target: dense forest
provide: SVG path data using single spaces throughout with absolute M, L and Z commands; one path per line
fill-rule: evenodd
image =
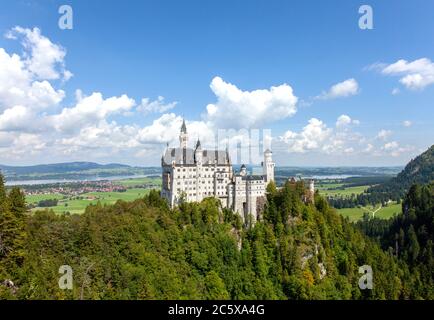
M 328 198 L 329 202 L 334 208 L 351 208 L 359 206 L 359 205 L 366 206 L 370 204 L 374 206 L 381 203 L 384 205 L 390 200 L 400 203 L 401 201 L 412 185 L 417 184 L 427 184 L 434 180 L 434 144 L 426 151 L 409 162 L 406 166 L 396 177 L 377 184 L 367 189 L 366 192 L 348 197 L 344 196 Z M 358 178 L 362 181 L 366 181 L 366 178 Z M 357 186 L 358 184 L 351 183 L 351 186 Z M 377 180 L 377 177 L 372 177 L 373 181 Z
M 367 214 L 363 220 L 356 224 L 364 233 L 377 240 L 385 250 L 392 252 L 408 265 L 412 274 L 416 276 L 415 284 L 425 291 L 422 296 L 432 297 L 434 293 L 434 203 L 434 183 L 428 185 L 413 185 L 403 200 L 401 214 L 389 220 L 382 220 L 377 218 L 369 219 Z
M 237 214 L 222 208 L 214 198 L 208 198 L 199 203 L 184 203 L 172 211 L 155 190 L 141 199 L 130 202 L 119 201 L 111 206 L 91 205 L 83 215 L 56 215 L 48 209 L 32 214 L 26 214 L 24 196 L 17 187 L 7 193 L 0 177 L 0 297 L 6 299 L 421 299 L 433 299 L 432 270 L 426 270 L 432 263 L 432 226 L 413 225 L 419 240 L 419 250 L 416 255 L 411 226 L 403 222 L 404 237 L 398 257 L 392 250 L 383 250 L 378 240 L 369 237 L 342 217 L 317 192 L 313 203 L 303 201 L 306 190 L 303 182 L 287 183 L 278 191 L 273 184 L 269 184 L 267 204 L 260 220 L 253 226 L 244 225 Z M 373 290 L 361 290 L 358 285 L 360 276 L 358 268 L 364 264 L 373 267 Z M 58 268 L 63 265 L 70 265 L 73 271 L 73 290 L 61 290 L 58 284 L 60 276 Z M 419 206 L 419 198 L 405 201 L 408 215 L 432 219 L 432 211 L 425 217 L 425 205 Z

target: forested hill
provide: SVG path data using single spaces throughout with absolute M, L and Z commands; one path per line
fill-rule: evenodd
M 242 225 L 238 215 L 219 207 L 217 200 L 209 198 L 199 203 L 185 203 L 171 211 L 156 191 L 133 202 L 119 201 L 111 206 L 91 205 L 83 215 L 56 215 L 48 210 L 29 215 L 25 214 L 24 197 L 16 187 L 6 194 L 0 180 L 0 230 L 2 242 L 0 253 L 0 298 L 37 299 L 369 299 L 432 298 L 430 291 L 422 289 L 425 284 L 419 273 L 412 273 L 406 263 L 381 247 L 329 207 L 327 201 L 317 193 L 313 204 L 302 202 L 306 189 L 302 182 L 288 182 L 279 191 L 270 183 L 267 203 L 261 221 L 251 228 Z M 64 264 L 73 268 L 73 290 L 59 290 L 59 268 Z M 373 290 L 359 289 L 359 266 L 368 265 L 373 269 Z
M 402 198 L 413 184 L 427 184 L 434 181 L 434 144 L 426 151 L 409 162 L 403 170 L 403 171 L 398 174 L 397 177 L 377 186 L 373 186 L 366 191 L 369 193 L 380 193 L 389 194 L 391 199 L 394 199 L 398 197 Z

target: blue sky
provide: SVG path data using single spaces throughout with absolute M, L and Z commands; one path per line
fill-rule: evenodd
M 2 1 L 0 13 L 0 34 L 5 35 L 18 25 L 22 29 L 13 31 L 13 37 L 0 37 L 0 47 L 11 57 L 15 52 L 33 74 L 28 82 L 47 80 L 55 90 L 65 91 L 61 98 L 52 100 L 52 105 L 33 109 L 31 102 L 0 97 L 0 163 L 19 164 L 80 160 L 148 165 L 157 164 L 165 141 L 175 146 L 180 117 L 185 117 L 191 128 L 191 139 L 210 136 L 207 130 L 214 131 L 230 123 L 233 127 L 271 129 L 275 160 L 278 165 L 402 165 L 432 144 L 434 136 L 433 123 L 434 80 L 433 67 L 434 3 L 430 1 L 175 1 Z M 49 61 L 58 72 L 59 77 L 34 72 L 31 65 L 25 63 L 32 53 L 23 44 L 35 29 L 66 53 L 59 60 Z M 236 86 L 240 95 L 247 96 L 256 90 L 271 91 L 270 87 L 289 86 L 297 102 L 285 98 L 277 104 L 286 110 L 273 116 L 276 104 L 258 105 L 253 95 L 239 106 L 235 100 L 228 103 L 224 92 L 230 84 Z M 67 3 L 73 7 L 73 30 L 61 30 L 58 26 L 58 7 Z M 363 3 L 373 7 L 374 30 L 360 30 L 358 9 Z M 121 101 L 109 112 L 100 112 L 105 106 L 104 99 L 125 95 L 135 102 Z M 77 89 L 84 98 L 100 92 L 103 100 L 88 101 L 78 108 Z M 235 117 L 249 110 L 251 121 L 229 119 L 231 111 L 240 108 L 232 113 Z M 40 123 L 39 127 L 30 129 L 22 124 L 26 118 Z M 211 116 L 206 109 L 211 103 L 221 112 Z M 71 117 L 76 116 L 76 128 L 61 122 Z M 69 79 L 61 79 L 62 69 L 70 71 L 74 75 Z M 416 74 L 423 78 L 420 83 L 410 81 Z M 209 87 L 215 77 L 220 77 L 213 90 Z M 160 103 L 148 106 L 160 96 L 165 97 Z M 334 94 L 331 87 L 345 82 Z M 57 117 L 65 108 L 74 109 L 65 111 L 63 117 Z M 336 126 L 337 119 L 342 116 L 342 125 Z M 19 110 L 22 118 L 13 119 Z M 93 113 L 82 109 L 89 105 Z M 120 141 L 124 143 L 116 145 L 108 141 Z M 270 93 L 271 101 L 278 99 Z

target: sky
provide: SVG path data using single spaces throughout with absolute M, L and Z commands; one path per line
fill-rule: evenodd
M 214 148 L 217 132 L 231 132 L 224 141 L 227 145 L 247 144 L 245 133 L 259 132 L 260 147 L 270 146 L 277 166 L 402 166 L 432 145 L 434 136 L 434 41 L 434 2 L 422 0 L 404 1 L 301 0 L 175 1 L 58 1 L 0 0 L 0 164 L 21 165 L 76 161 L 114 162 L 140 166 L 159 165 L 165 146 L 177 147 L 182 118 L 186 120 L 190 146 L 199 138 L 205 147 Z M 373 29 L 361 29 L 359 7 L 368 4 L 372 9 Z M 59 9 L 63 4 L 72 7 L 72 29 L 61 29 Z

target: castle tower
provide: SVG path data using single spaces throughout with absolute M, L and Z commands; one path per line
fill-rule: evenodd
M 200 177 L 202 176 L 202 174 L 203 152 L 201 146 L 200 140 L 198 138 L 194 152 L 194 158 L 196 166 L 196 201 L 199 202 L 203 199 L 202 196 L 202 191 L 200 190 L 203 182 Z
M 196 145 L 195 152 L 195 160 L 197 164 L 198 165 L 202 165 L 203 154 L 200 141 L 198 138 Z
M 183 118 L 183 122 L 181 127 L 181 131 L 179 136 L 180 146 L 183 149 L 187 149 L 188 137 L 185 121 Z
M 311 179 L 309 181 L 309 194 L 311 202 L 314 202 L 314 196 L 315 192 L 314 181 L 315 180 Z
M 266 181 L 266 185 L 268 185 L 269 182 L 274 181 L 274 170 L 275 164 L 272 159 L 272 153 L 268 148 L 264 153 L 263 172 Z
M 240 175 L 243 176 L 247 176 L 247 169 L 245 165 L 243 164 L 240 169 Z

